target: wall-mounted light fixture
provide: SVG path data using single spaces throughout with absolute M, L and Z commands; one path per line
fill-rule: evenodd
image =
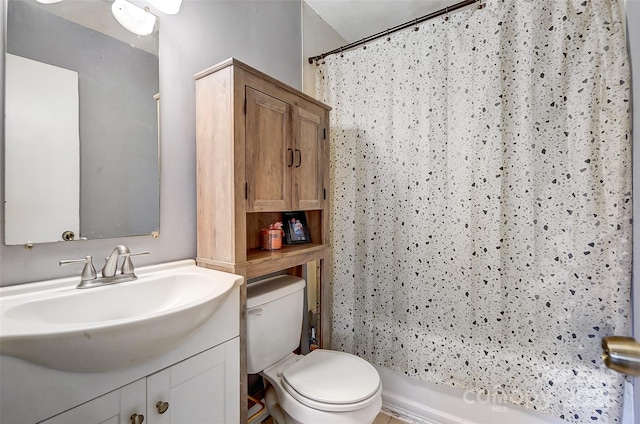
M 154 29 L 156 20 L 156 16 L 148 11 L 148 7 L 142 8 L 126 0 L 115 0 L 112 5 L 112 14 L 119 23 L 128 30 L 139 35 L 148 35 L 152 33 Z M 176 14 L 180 9 L 183 0 L 146 0 L 149 5 L 158 11 L 165 14 Z M 51 4 L 59 2 L 63 0 L 35 0 L 43 4 Z
M 148 35 L 152 33 L 155 25 L 156 17 L 152 14 L 141 8 L 125 0 L 115 0 L 112 6 L 112 12 L 115 18 L 123 27 L 132 32 L 139 35 Z

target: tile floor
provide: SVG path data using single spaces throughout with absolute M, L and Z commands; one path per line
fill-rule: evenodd
M 373 424 L 405 424 L 407 423 L 396 418 L 394 418 L 381 412 L 382 413 L 379 413 L 375 420 Z

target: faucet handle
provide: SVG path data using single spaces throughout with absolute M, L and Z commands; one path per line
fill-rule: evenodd
M 127 256 L 129 257 L 134 256 L 147 255 L 151 253 L 148 251 L 139 251 L 141 252 L 127 253 L 120 256 Z
M 69 264 L 78 263 L 85 263 L 84 267 L 81 274 L 81 282 L 88 281 L 96 279 L 97 274 L 92 262 L 92 256 L 88 255 L 81 259 L 63 260 L 59 261 L 59 265 L 62 266 Z
M 134 275 L 134 267 L 132 262 L 130 258 L 132 256 L 147 255 L 151 252 L 147 251 L 140 251 L 142 252 L 128 253 L 119 256 L 125 256 L 123 263 L 122 262 L 121 273 L 123 275 L 127 275 L 129 274 Z

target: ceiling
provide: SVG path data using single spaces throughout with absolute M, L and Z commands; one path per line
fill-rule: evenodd
M 423 16 L 456 3 L 461 0 L 304 0 L 318 15 L 349 43 L 366 37 Z

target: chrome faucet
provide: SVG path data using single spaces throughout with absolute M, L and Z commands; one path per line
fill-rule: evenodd
M 119 257 L 121 256 L 125 257 L 125 263 L 127 260 L 131 264 L 131 268 L 133 268 L 130 258 L 130 251 L 126 246 L 122 245 L 117 245 L 113 250 L 111 254 L 106 259 L 105 265 L 103 267 L 101 272 L 103 277 L 112 277 L 116 274 Z M 133 274 L 133 270 L 131 270 L 130 274 Z M 124 268 L 124 262 L 123 265 Z
M 103 266 L 100 277 L 98 277 L 92 262 L 91 255 L 81 259 L 71 260 L 62 260 L 59 262 L 60 266 L 75 263 L 85 263 L 81 276 L 81 281 L 76 288 L 89 288 L 135 280 L 137 277 L 134 272 L 134 267 L 130 256 L 145 255 L 150 253 L 147 251 L 132 253 L 125 245 L 117 245 L 106 259 L 105 265 Z M 120 256 L 123 258 L 120 274 L 116 275 Z

